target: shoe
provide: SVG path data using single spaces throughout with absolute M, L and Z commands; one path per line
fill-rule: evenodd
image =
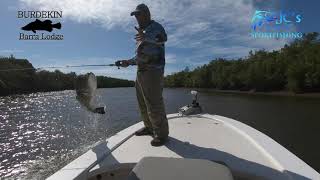
M 156 147 L 161 146 L 163 145 L 167 142 L 168 138 L 162 138 L 156 137 L 151 141 L 151 145 Z
M 145 127 L 135 132 L 135 135 L 138 136 L 153 135 L 153 133 L 147 128 Z

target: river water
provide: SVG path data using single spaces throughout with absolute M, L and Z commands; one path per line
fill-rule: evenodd
M 134 88 L 111 88 L 109 89 L 99 89 L 96 101 L 107 106 L 107 114 L 103 115 L 92 114 L 81 107 L 76 100 L 74 91 L 52 92 L 0 97 L 0 177 L 5 178 L 34 179 L 44 179 L 95 145 L 100 141 L 139 121 L 139 113 Z M 302 159 L 319 172 L 320 168 L 320 145 L 318 141 L 320 134 L 320 98 L 285 97 L 257 95 L 229 94 L 201 92 L 199 98 L 205 112 L 230 117 L 249 125 L 268 135 Z M 182 106 L 191 102 L 190 89 L 164 89 L 164 96 L 167 113 L 175 113 Z

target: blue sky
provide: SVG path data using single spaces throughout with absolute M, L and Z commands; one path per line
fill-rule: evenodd
M 249 35 L 251 18 L 255 10 L 288 10 L 300 12 L 303 17 L 302 23 L 295 27 L 297 31 L 307 32 L 320 31 L 320 23 L 318 23 L 320 0 L 310 0 L 306 1 L 298 0 L 216 0 L 147 0 L 140 1 L 128 0 L 19 0 L 0 0 L 0 11 L 1 25 L 0 32 L 0 55 L 5 56 L 12 54 L 19 58 L 27 58 L 35 67 L 89 64 L 100 64 L 111 63 L 119 59 L 127 59 L 134 55 L 135 44 L 134 39 L 135 32 L 134 27 L 136 23 L 134 18 L 129 15 L 136 5 L 143 2 L 150 7 L 153 19 L 164 25 L 168 35 L 168 41 L 166 45 L 166 66 L 165 73 L 169 74 L 183 70 L 187 65 L 191 68 L 207 63 L 211 60 L 219 57 L 230 58 L 246 57 L 249 50 L 263 49 L 272 50 L 281 48 L 288 40 L 274 40 L 251 39 Z M 63 18 L 55 21 L 61 21 L 63 28 L 53 33 L 65 35 L 63 41 L 24 41 L 18 40 L 20 28 L 35 19 L 17 19 L 17 10 L 54 10 L 63 11 Z M 94 72 L 95 74 L 128 79 L 135 79 L 136 66 L 121 70 L 111 67 L 100 67 L 96 68 L 60 69 L 65 72 L 72 71 L 79 73 Z M 31 31 L 26 33 L 33 34 Z

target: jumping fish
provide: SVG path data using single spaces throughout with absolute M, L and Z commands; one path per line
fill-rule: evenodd
M 86 74 L 77 76 L 75 83 L 75 87 L 76 93 L 77 94 L 76 98 L 80 103 L 83 106 L 89 111 L 94 113 L 105 114 L 106 108 L 104 107 L 97 107 L 99 108 L 94 107 L 93 103 L 93 99 L 95 95 L 95 92 L 97 88 L 97 81 L 96 76 L 92 73 L 88 73 Z

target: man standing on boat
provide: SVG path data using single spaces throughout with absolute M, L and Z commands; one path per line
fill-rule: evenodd
M 134 134 L 138 136 L 147 135 L 152 135 L 154 139 L 150 142 L 152 146 L 161 146 L 167 141 L 169 132 L 168 121 L 166 115 L 162 94 L 163 90 L 164 78 L 165 54 L 165 43 L 167 40 L 167 36 L 163 26 L 151 19 L 149 8 L 144 4 L 139 4 L 131 14 L 131 16 L 135 16 L 140 28 L 135 27 L 138 33 L 136 35 L 136 55 L 132 59 L 126 60 L 121 60 L 116 62 L 117 65 L 121 65 L 123 67 L 127 67 L 130 65 L 137 65 L 137 76 L 135 85 L 138 102 L 142 119 L 144 123 L 145 127 Z

